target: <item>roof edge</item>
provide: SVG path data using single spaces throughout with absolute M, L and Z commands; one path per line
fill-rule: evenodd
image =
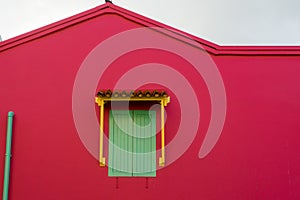
M 300 46 L 233 46 L 235 45 L 229 46 L 223 46 L 206 40 L 185 32 L 170 26 L 151 19 L 138 14 L 120 7 L 113 4 L 112 8 L 122 15 L 131 20 L 137 21 L 141 21 L 144 25 L 162 28 L 166 29 L 171 32 L 171 37 L 175 35 L 176 38 L 181 40 L 192 45 L 196 43 L 199 44 L 198 48 L 201 48 L 215 55 L 300 55 Z
M 0 42 L 0 52 L 12 48 L 21 44 L 26 43 L 32 40 L 42 37 L 51 33 L 75 24 L 86 20 L 99 15 L 103 13 L 105 9 L 109 8 L 110 4 L 111 3 L 106 3 L 101 5 L 83 12 L 74 15 L 58 21 L 41 27 L 31 31 L 27 32 L 4 41 Z
M 162 28 L 167 30 L 170 32 L 170 36 L 192 45 L 195 46 L 195 41 L 198 45 L 197 48 L 200 48 L 212 54 L 217 55 L 258 55 L 256 56 L 265 55 L 300 55 L 300 46 L 223 46 L 213 43 L 190 34 L 172 27 L 151 19 L 118 6 L 117 6 L 109 2 L 96 7 L 67 18 L 58 21 L 34 30 L 20 35 L 4 41 L 0 42 L 0 52 L 1 52 L 14 47 L 38 38 L 42 37 L 51 33 L 75 24 L 106 13 L 115 13 L 120 15 L 130 20 L 141 24 L 145 26 Z

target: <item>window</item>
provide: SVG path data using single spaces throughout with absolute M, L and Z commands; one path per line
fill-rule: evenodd
M 130 177 L 134 176 L 139 177 L 156 177 L 156 112 L 147 110 L 110 110 L 109 129 L 109 165 L 108 176 L 117 176 Z
M 156 145 L 155 141 L 156 125 L 156 115 L 155 111 L 111 111 L 110 116 L 110 136 L 109 153 L 110 159 L 109 168 L 109 176 L 155 176 L 156 170 L 155 159 L 156 161 Z M 100 167 L 106 167 L 106 159 L 103 155 L 104 149 L 103 145 L 104 137 L 104 109 L 105 103 L 110 102 L 153 102 L 160 103 L 161 137 L 161 155 L 158 160 L 159 166 L 165 166 L 165 144 L 164 113 L 164 108 L 170 102 L 170 98 L 165 91 L 158 92 L 157 90 L 151 91 L 132 91 L 128 92 L 124 91 L 119 91 L 103 90 L 98 92 L 95 101 L 99 107 L 99 124 L 100 128 L 99 143 L 99 163 Z

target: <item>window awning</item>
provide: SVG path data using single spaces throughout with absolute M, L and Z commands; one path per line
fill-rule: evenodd
M 165 121 L 164 112 L 164 108 L 170 101 L 170 96 L 164 91 L 159 91 L 155 90 L 151 91 L 149 90 L 127 91 L 123 90 L 123 91 L 113 91 L 109 90 L 102 90 L 98 92 L 95 98 L 95 102 L 97 103 L 100 108 L 100 133 L 99 158 L 100 166 L 105 166 L 105 159 L 103 156 L 103 150 L 104 118 L 104 104 L 109 101 L 117 101 L 121 102 L 132 101 L 155 101 L 161 103 L 161 156 L 159 159 L 159 166 L 165 166 L 165 132 L 164 127 Z
M 103 102 L 110 101 L 159 101 L 163 101 L 165 106 L 170 102 L 170 98 L 165 91 L 156 91 L 158 90 L 151 91 L 147 90 L 129 91 L 122 90 L 124 91 L 116 91 L 112 92 L 111 90 L 102 90 L 97 93 L 96 102 L 98 105 L 100 101 L 105 101 Z

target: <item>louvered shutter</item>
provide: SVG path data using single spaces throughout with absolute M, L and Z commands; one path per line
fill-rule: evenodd
M 131 111 L 120 111 L 116 110 L 110 111 L 109 132 L 109 167 L 108 176 L 132 176 L 132 126 L 130 122 L 132 121 L 131 117 L 133 112 Z
M 155 111 L 148 111 L 134 110 L 134 125 L 133 130 L 134 128 L 133 143 L 133 176 L 140 176 L 151 177 L 156 176 L 156 115 Z
M 109 131 L 110 131 L 109 136 L 109 176 L 129 176 L 152 177 L 156 176 L 156 115 L 155 111 L 147 111 L 141 110 L 127 111 L 115 110 L 110 112 Z

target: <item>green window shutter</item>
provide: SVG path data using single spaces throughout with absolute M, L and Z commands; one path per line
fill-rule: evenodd
M 110 112 L 110 116 L 109 127 L 110 131 L 109 136 L 109 165 L 108 176 L 132 176 L 132 126 L 130 126 L 131 122 L 132 111 L 119 111 L 115 110 Z
M 134 110 L 134 124 L 133 147 L 133 176 L 152 177 L 156 177 L 156 115 L 155 111 L 148 111 Z
M 109 131 L 109 167 L 108 176 L 129 176 L 152 177 L 156 176 L 156 111 L 140 111 L 142 110 L 127 111 L 115 110 L 110 112 Z

